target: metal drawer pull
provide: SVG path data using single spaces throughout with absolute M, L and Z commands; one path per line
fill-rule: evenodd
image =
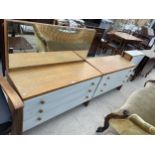
M 41 109 L 37 112 L 42 113 L 43 111 L 43 109 Z
M 107 79 L 110 79 L 110 77 L 107 77 Z
M 41 104 L 45 104 L 45 101 L 43 100 L 40 101 Z
M 38 117 L 37 120 L 40 121 L 43 119 L 40 117 Z
M 90 96 L 86 96 L 87 100 L 89 97 Z
M 102 85 L 106 86 L 108 84 L 105 83 Z
M 90 88 L 88 91 L 89 93 L 93 91 L 91 90 Z

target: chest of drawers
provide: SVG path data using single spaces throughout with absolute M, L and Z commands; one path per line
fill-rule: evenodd
M 132 72 L 132 69 L 128 69 L 120 71 L 119 71 L 112 73 L 102 76 L 101 80 L 98 86 L 94 95 L 94 97 L 96 97 L 107 92 L 120 86 L 123 85 L 124 81 L 125 83 L 126 81 L 129 77 Z
M 95 92 L 94 97 L 96 97 L 109 91 L 123 85 L 123 84 L 129 77 L 132 74 L 134 65 L 128 61 L 126 60 L 122 57 L 118 55 L 116 56 L 110 56 L 98 58 L 91 58 L 87 60 L 88 62 L 102 73 L 101 78 L 101 80 Z
M 9 72 L 9 77 L 10 81 L 20 96 L 24 104 L 23 108 L 20 111 L 19 116 L 13 119 L 18 121 L 15 122 L 19 127 L 15 126 L 15 130 L 18 130 L 18 134 L 19 133 L 26 131 L 40 124 L 61 114 L 79 105 L 89 101 L 93 98 L 105 93 L 123 84 L 132 70 L 133 66 L 130 62 L 119 56 L 109 56 L 111 57 L 99 58 L 94 58 L 87 60 L 84 62 L 80 62 L 49 66 L 44 66 L 33 68 L 27 68 L 19 70 L 14 70 Z
M 91 100 L 95 92 L 97 86 L 100 80 L 100 77 L 94 79 L 86 81 L 55 91 L 36 97 L 25 101 L 24 104 L 24 108 L 23 127 L 23 131 L 25 131 L 46 121 L 75 107 L 87 101 Z

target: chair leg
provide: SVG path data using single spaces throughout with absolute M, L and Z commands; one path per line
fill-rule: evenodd
M 129 115 L 128 111 L 124 110 L 122 115 L 117 114 L 115 113 L 111 113 L 105 117 L 104 126 L 100 127 L 99 126 L 96 131 L 97 133 L 104 132 L 107 128 L 108 130 L 109 124 L 110 119 L 123 119 L 128 117 Z

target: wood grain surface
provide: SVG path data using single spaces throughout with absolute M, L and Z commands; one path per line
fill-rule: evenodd
M 82 61 L 82 57 L 81 59 L 78 55 L 71 51 L 63 51 L 59 52 L 50 52 L 32 53 L 19 53 L 9 54 L 9 69 L 13 69 L 27 67 L 31 67 L 45 65 L 55 64 L 68 62 L 81 61 Z M 78 54 L 78 51 L 77 52 Z
M 15 87 L 15 88 L 19 93 L 23 100 L 28 99 L 41 94 L 59 89 L 77 83 L 90 79 L 100 76 L 102 74 L 93 67 L 86 62 L 76 62 L 74 63 L 70 63 L 55 65 L 46 66 L 20 69 L 10 71 L 8 75 L 10 79 Z
M 140 42 L 143 41 L 143 40 L 134 36 L 133 35 L 122 32 L 109 32 L 108 34 L 117 36 L 118 37 L 125 40 L 136 41 Z
M 90 58 L 86 59 L 87 62 L 93 66 L 98 70 L 101 72 L 102 72 L 103 75 L 118 71 L 123 70 L 125 69 L 134 67 L 134 64 L 133 64 L 124 58 L 119 55 L 116 55 L 114 56 L 98 57 L 94 58 Z

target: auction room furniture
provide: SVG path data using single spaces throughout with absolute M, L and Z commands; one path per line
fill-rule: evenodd
M 106 53 L 108 51 L 106 50 L 111 50 L 111 53 L 112 55 L 121 54 L 121 50 L 119 48 L 119 44 L 118 44 L 114 42 L 110 42 L 107 40 L 101 39 L 100 43 L 101 41 L 100 46 L 100 54 L 99 55 L 103 53 Z
M 84 50 L 64 51 L 59 51 L 55 52 L 47 51 L 37 53 L 35 50 L 31 52 L 23 53 L 8 53 L 9 46 L 6 50 L 7 73 L 6 80 L 2 79 L 1 85 L 6 87 L 3 88 L 6 93 L 10 98 L 8 101 L 12 114 L 12 119 L 11 134 L 19 134 L 32 128 L 44 122 L 69 110 L 75 107 L 84 103 L 87 104 L 92 98 L 97 96 L 101 94 L 101 87 L 104 83 L 103 84 L 104 78 L 107 82 L 107 88 L 103 86 L 103 93 L 118 87 L 123 84 L 123 79 L 125 80 L 129 74 L 131 68 L 133 68 L 133 64 L 120 56 L 117 56 L 94 59 L 92 58 L 87 60 L 86 58 L 88 51 L 84 47 Z M 8 20 L 5 24 L 9 24 L 9 22 L 17 22 Z M 86 40 L 86 44 L 82 38 L 83 43 L 85 43 L 88 48 L 87 42 Z M 92 34 L 88 33 L 88 35 L 93 36 Z M 79 31 L 83 29 L 78 29 Z M 6 44 L 9 45 L 7 41 Z M 90 32 L 94 33 L 93 31 Z
M 134 75 L 133 73 L 132 80 L 134 79 L 140 74 L 145 77 L 149 74 L 154 67 L 155 65 L 155 52 L 152 50 L 134 50 L 130 51 L 125 51 L 123 54 L 124 58 L 125 58 L 135 64 Z
M 154 80 L 150 80 L 150 82 L 148 82 L 145 88 L 138 90 L 132 93 L 125 103 L 120 109 L 115 111 L 115 112 L 108 115 L 105 118 L 104 126 L 97 129 L 97 132 L 102 132 L 108 128 L 109 126 L 115 129 L 119 134 L 128 135 L 154 135 L 155 133 L 155 107 L 154 100 L 155 102 L 155 82 Z
M 130 63 L 125 59 L 119 55 L 115 55 L 117 56 L 108 56 L 104 57 L 90 58 L 87 59 L 87 62 L 98 70 L 102 73 L 101 80 L 95 92 L 94 97 L 98 96 L 107 92 L 115 88 L 116 88 L 120 89 L 125 81 L 128 79 L 132 72 L 134 65 L 131 63 Z
M 147 61 L 141 73 L 141 75 L 146 77 L 152 70 L 155 66 L 155 51 L 151 50 L 142 50 L 141 52 L 146 56 L 144 57 L 148 60 Z
M 130 80 L 134 80 L 136 77 L 137 76 L 138 76 L 141 71 L 142 68 L 144 64 L 143 62 L 146 60 L 143 61 L 143 60 L 145 56 L 141 51 L 136 50 L 132 50 L 130 51 L 124 51 L 122 55 L 124 58 L 132 62 L 135 66 L 132 74 L 130 78 Z
M 136 37 L 130 34 L 122 32 L 118 32 L 114 31 L 116 32 L 110 32 L 107 34 L 111 36 L 111 40 L 117 40 L 120 44 L 120 50 L 123 51 L 125 50 L 125 48 L 127 45 L 128 44 L 138 43 L 143 41 L 143 40 Z

